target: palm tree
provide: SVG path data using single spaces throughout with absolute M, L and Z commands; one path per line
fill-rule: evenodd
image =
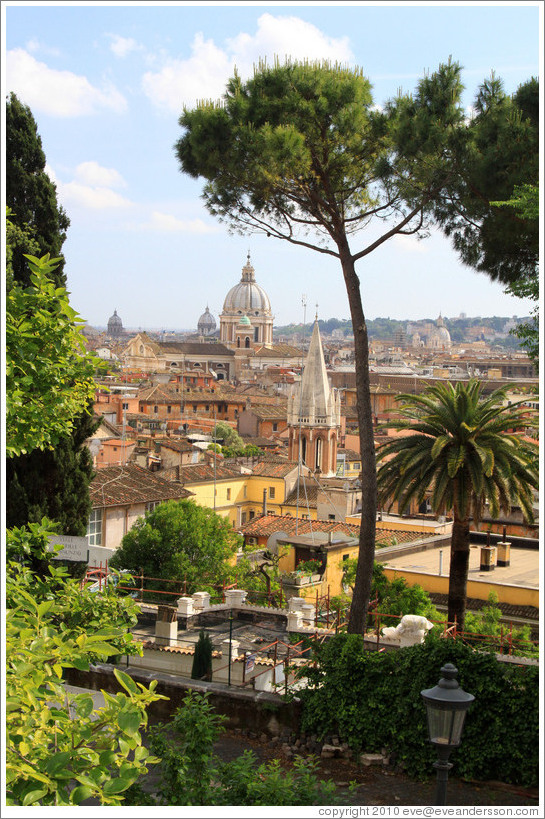
M 506 387 L 496 390 L 487 398 L 481 398 L 481 384 L 478 380 L 433 386 L 420 395 L 400 395 L 402 418 L 389 422 L 386 426 L 410 433 L 391 439 L 378 448 L 378 473 L 379 499 L 384 503 L 398 501 L 400 514 L 406 511 L 413 499 L 419 504 L 428 496 L 435 514 L 453 514 L 449 584 L 448 621 L 463 631 L 464 623 L 470 543 L 470 519 L 478 526 L 486 501 L 494 518 L 503 510 L 507 514 L 513 504 L 520 507 L 526 520 L 533 521 L 532 489 L 538 486 L 537 446 L 517 433 L 527 425 L 519 405 L 506 405 Z

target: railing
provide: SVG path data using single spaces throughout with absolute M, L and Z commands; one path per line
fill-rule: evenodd
M 445 621 L 429 621 L 441 628 L 441 637 L 445 639 L 460 639 L 470 645 L 495 648 L 498 654 L 516 656 L 516 652 L 537 653 L 540 642 L 513 636 L 514 627 L 512 622 L 500 627 L 500 635 L 460 631 L 455 623 L 450 625 Z M 187 595 L 187 580 L 158 578 L 146 576 L 141 573 L 131 575 L 135 585 L 126 584 L 120 576 L 116 585 L 117 590 L 129 593 L 137 593 L 139 602 L 144 602 L 144 596 L 158 595 L 160 599 L 167 597 L 176 598 Z M 315 598 L 305 598 L 314 603 L 315 612 L 314 621 L 315 628 L 322 628 L 337 633 L 346 629 L 348 610 L 331 606 L 330 587 L 327 594 L 320 596 L 317 590 Z M 280 587 L 279 591 L 266 592 L 248 591 L 245 603 L 282 609 L 287 602 Z M 374 622 L 377 650 L 383 650 L 380 646 L 380 632 L 382 627 L 395 621 L 399 622 L 402 615 L 398 615 L 380 612 L 378 608 L 378 596 L 369 604 L 368 615 Z M 98 582 L 98 591 L 102 591 L 106 586 L 109 571 L 107 562 L 89 568 L 81 583 L 82 587 L 87 582 Z M 211 604 L 225 603 L 225 591 L 236 587 L 237 583 L 225 584 L 210 599 Z M 163 584 L 175 584 L 176 588 L 172 591 L 164 590 L 151 586 L 149 582 L 159 582 Z

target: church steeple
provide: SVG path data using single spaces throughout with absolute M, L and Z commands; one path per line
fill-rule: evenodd
M 328 412 L 331 392 L 328 381 L 318 322 L 316 318 L 310 344 L 304 367 L 301 384 L 300 414 L 304 417 L 314 417 L 318 422 L 325 421 Z
M 289 458 L 297 461 L 300 451 L 303 462 L 314 471 L 318 471 L 325 475 L 335 475 L 337 440 L 340 423 L 340 397 L 329 386 L 318 322 L 316 318 L 299 390 L 294 390 L 288 398 L 287 419 L 289 430 Z

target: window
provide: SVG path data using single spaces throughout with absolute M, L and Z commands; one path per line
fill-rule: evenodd
M 353 469 L 358 470 L 362 469 L 361 468 L 361 463 L 359 462 L 354 462 L 353 465 Z
M 271 499 L 275 499 L 275 487 L 269 487 L 269 498 Z
M 150 501 L 152 502 L 147 502 L 145 508 L 146 512 L 151 512 L 159 505 L 160 501 Z
M 273 432 L 276 432 L 278 429 L 278 424 L 277 422 L 273 422 L 272 427 Z
M 335 521 L 336 519 L 335 514 L 330 514 L 329 513 L 328 518 L 330 521 Z
M 244 525 L 246 522 L 246 512 L 242 512 L 241 515 L 241 525 Z
M 342 558 L 343 562 L 348 560 L 349 558 L 349 554 L 344 554 Z
M 89 545 L 100 546 L 102 545 L 102 515 L 103 511 L 100 507 L 99 509 L 92 509 L 87 528 L 87 539 Z
M 158 405 L 154 405 L 154 414 L 157 414 L 158 412 Z
M 171 414 L 172 409 L 171 405 L 167 405 L 167 414 Z
M 226 492 L 226 496 L 227 500 L 230 500 L 231 498 L 231 489 L 229 488 L 227 488 Z
M 122 403 L 122 410 L 128 410 L 129 408 L 129 404 L 127 403 Z
M 208 412 L 210 408 L 208 403 L 207 405 L 206 403 L 205 410 L 206 411 Z
M 252 520 L 255 516 L 255 511 L 251 510 L 249 513 L 249 519 Z
M 197 405 L 194 404 L 193 407 L 193 412 L 196 413 L 197 413 Z

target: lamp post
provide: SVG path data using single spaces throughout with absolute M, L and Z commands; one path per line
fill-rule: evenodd
M 456 678 L 458 671 L 453 664 L 447 663 L 441 669 L 442 676 L 438 684 L 432 688 L 421 691 L 421 695 L 426 705 L 429 736 L 430 743 L 436 748 L 438 758 L 434 765 L 437 771 L 437 780 L 435 798 L 435 805 L 445 805 L 448 774 L 453 765 L 448 760 L 451 752 L 460 745 L 463 726 L 466 713 L 475 698 L 470 694 L 461 689 Z

